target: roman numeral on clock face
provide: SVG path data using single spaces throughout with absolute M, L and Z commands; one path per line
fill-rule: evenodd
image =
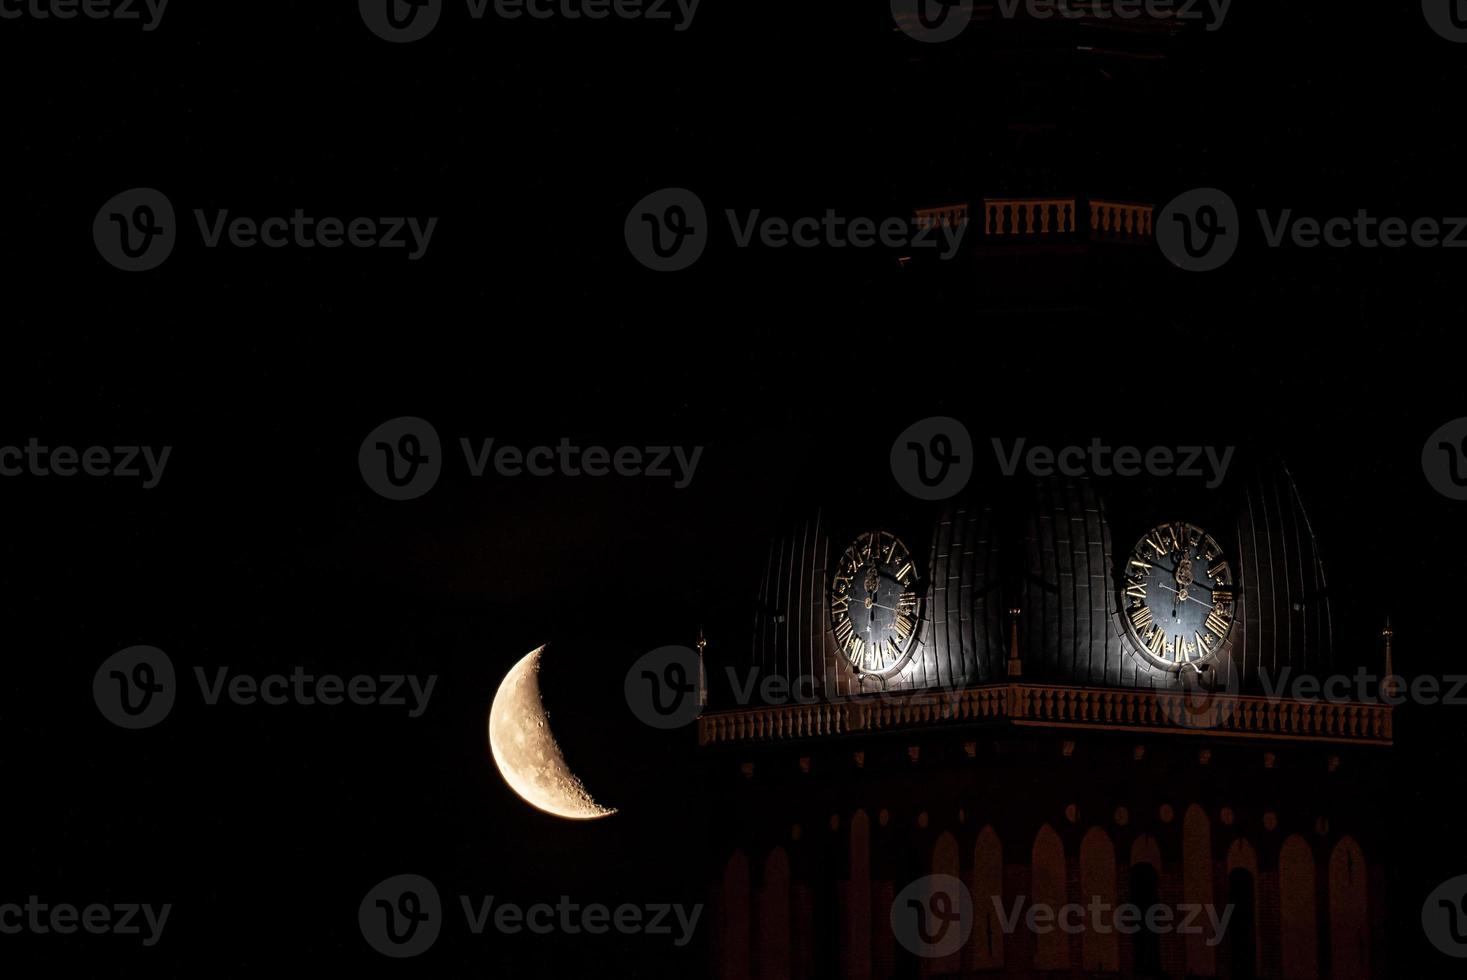
M 1204 623 L 1204 628 L 1221 639 L 1226 636 L 1231 623 L 1215 608 L 1208 616 Z
M 1147 606 L 1142 605 L 1133 609 L 1129 615 L 1133 626 L 1138 633 L 1144 633 L 1153 627 L 1153 615 L 1151 609 Z

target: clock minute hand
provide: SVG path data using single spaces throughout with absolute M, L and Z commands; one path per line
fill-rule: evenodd
M 1188 595 L 1187 597 L 1188 601 L 1193 601 L 1211 608 L 1212 604 L 1194 596 Z M 1180 594 L 1177 590 L 1169 587 L 1161 583 L 1156 583 L 1160 588 L 1178 595 Z

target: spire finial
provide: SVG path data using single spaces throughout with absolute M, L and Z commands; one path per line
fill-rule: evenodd
M 1384 641 L 1385 675 L 1385 682 L 1383 686 L 1383 691 L 1387 697 L 1394 698 L 1397 693 L 1397 687 L 1393 662 L 1392 641 L 1394 634 L 1388 615 L 1381 634 Z
M 1017 678 L 1022 676 L 1022 663 L 1019 650 L 1018 629 L 1018 619 L 1021 613 L 1021 607 L 1014 606 L 1009 609 L 1009 614 L 1011 619 L 1010 634 L 1010 649 L 1007 667 L 1007 675 L 1011 678 Z

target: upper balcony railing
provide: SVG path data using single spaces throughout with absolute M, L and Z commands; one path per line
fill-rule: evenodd
M 981 237 L 990 244 L 1014 242 L 1055 243 L 1089 241 L 1128 244 L 1143 244 L 1151 241 L 1154 234 L 1152 205 L 1096 199 L 1044 198 L 985 198 L 981 200 Z M 936 226 L 951 226 L 970 219 L 968 202 L 916 210 L 916 225 L 924 229 Z
M 700 745 L 722 745 L 792 740 L 897 729 L 909 730 L 986 722 L 1006 722 L 1017 725 L 1141 732 L 1167 732 L 1227 737 L 1389 745 L 1392 740 L 1392 709 L 1389 704 L 1323 701 L 1306 701 L 1227 694 L 1201 696 L 1179 692 L 1001 683 L 963 689 L 740 709 L 706 714 L 698 720 Z

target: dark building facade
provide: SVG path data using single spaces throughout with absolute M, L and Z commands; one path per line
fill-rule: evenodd
M 1334 610 L 1316 538 L 1295 485 L 1281 464 L 1265 461 L 1236 465 L 1225 483 L 1205 492 L 1173 490 L 1154 481 L 1080 478 L 1010 479 L 972 488 L 959 502 L 893 509 L 890 521 L 864 508 L 818 508 L 772 543 L 746 640 L 714 638 L 704 654 L 710 700 L 698 728 L 715 790 L 714 973 L 728 977 L 1385 977 L 1385 833 L 1370 788 L 1383 786 L 1392 734 L 1389 705 L 1331 697 L 1298 682 L 1368 670 L 1389 675 L 1390 634 L 1361 624 L 1378 610 Z M 1104 912 L 1129 905 L 1175 919 L 1128 932 Z M 1071 911 L 1063 929 L 1024 918 L 1033 907 Z M 921 927 L 915 940 L 902 924 L 909 908 Z

